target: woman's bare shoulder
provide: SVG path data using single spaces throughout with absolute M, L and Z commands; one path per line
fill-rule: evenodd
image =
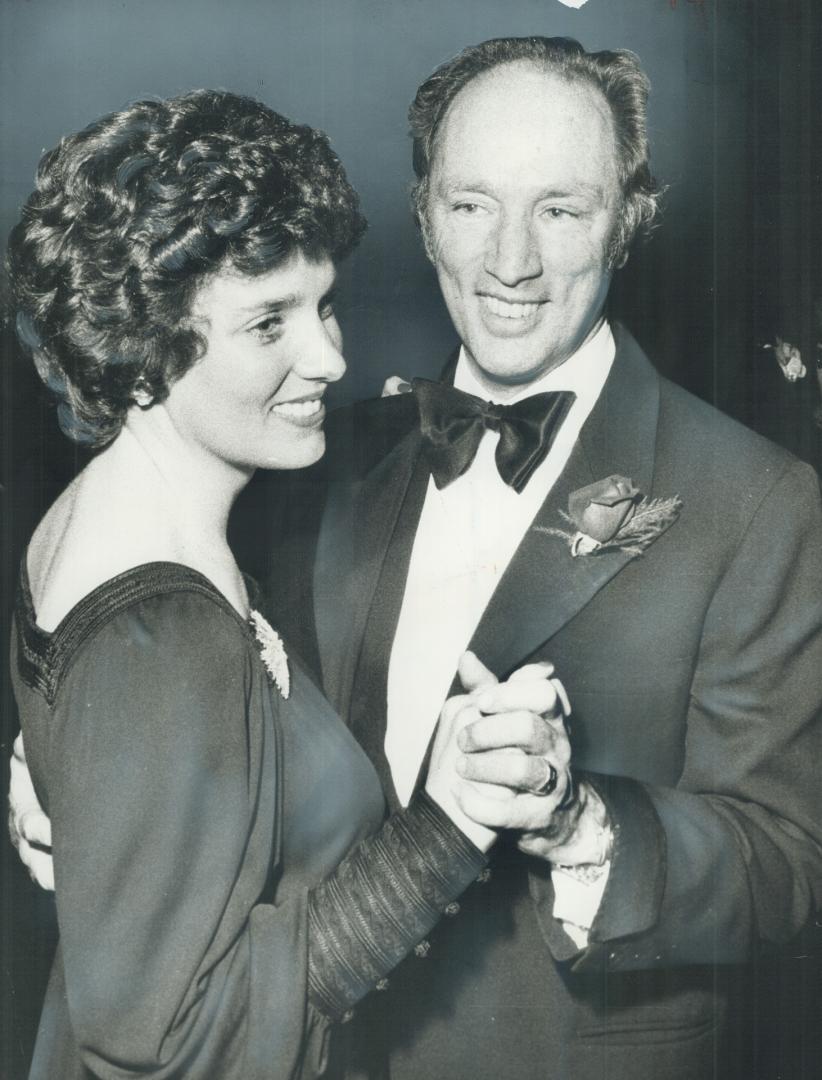
M 173 524 L 164 504 L 144 484 L 123 484 L 121 471 L 99 467 L 93 461 L 53 504 L 36 529 L 27 551 L 27 576 L 37 624 L 43 631 L 52 632 L 75 606 L 98 587 L 129 570 L 151 563 L 178 563 L 204 575 L 240 614 L 247 614 L 248 603 L 242 576 L 228 547 L 203 542 L 194 529 L 181 529 Z
M 40 522 L 29 543 L 27 554 L 27 574 L 38 626 L 45 631 L 53 631 L 69 611 L 100 585 L 122 573 L 144 563 L 174 559 L 174 547 L 161 528 L 154 527 L 146 507 L 129 506 L 128 501 L 107 487 L 105 480 L 89 465 L 54 503 Z

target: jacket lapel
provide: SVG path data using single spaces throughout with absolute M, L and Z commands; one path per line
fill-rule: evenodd
M 630 477 L 645 494 L 651 496 L 659 402 L 659 378 L 630 334 L 618 326 L 614 328 L 617 352 L 612 371 L 563 472 L 526 533 L 476 629 L 469 647 L 502 678 L 571 620 L 633 557 L 622 552 L 572 558 L 564 540 L 541 530 L 566 527 L 559 510 L 566 510 L 571 491 L 617 472 Z M 349 715 L 353 684 L 369 614 L 375 602 L 399 609 L 384 590 L 397 591 L 400 602 L 408 566 L 398 566 L 383 574 L 386 555 L 406 501 L 401 523 L 404 531 L 416 529 L 425 484 L 410 484 L 419 466 L 421 445 L 414 404 L 406 395 L 372 404 L 379 407 L 382 425 L 394 440 L 385 452 L 375 453 L 358 479 L 332 480 L 318 545 L 314 579 L 315 616 L 325 691 L 343 717 Z M 369 441 L 365 433 L 349 432 L 350 441 Z M 375 591 L 382 574 L 381 595 L 375 600 Z M 356 409 L 351 415 L 354 427 L 359 423 Z M 386 641 L 386 661 L 390 653 L 390 641 Z
M 386 408 L 388 426 L 399 419 L 393 430 L 401 432 L 395 445 L 359 478 L 331 481 L 318 544 L 314 575 L 315 616 L 325 692 L 343 718 L 349 715 L 352 690 L 367 622 L 390 543 L 420 456 L 420 437 L 416 424 L 407 432 L 408 404 L 402 409 Z M 406 574 L 402 572 L 382 576 L 380 604 L 390 603 L 390 597 L 381 594 L 386 588 L 399 590 L 400 602 Z M 415 527 L 417 511 L 411 526 Z
M 615 327 L 617 353 L 611 373 L 562 474 L 536 516 L 502 578 L 476 630 L 470 647 L 490 669 L 502 678 L 560 630 L 634 557 L 621 551 L 573 558 L 564 539 L 541 530 L 548 528 L 567 528 L 559 510 L 567 510 L 569 494 L 577 488 L 616 473 L 631 477 L 643 493 L 651 496 L 659 400 L 658 377 L 632 337 L 623 328 Z

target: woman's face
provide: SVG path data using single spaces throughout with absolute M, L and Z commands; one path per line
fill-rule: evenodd
M 306 467 L 319 459 L 325 450 L 323 394 L 328 383 L 338 380 L 346 370 L 341 351 L 341 335 L 331 304 L 336 271 L 330 259 L 311 261 L 298 251 L 279 267 L 259 276 L 247 276 L 226 268 L 207 279 L 196 294 L 191 313 L 195 326 L 207 342 L 206 354 L 172 385 L 164 404 L 178 433 L 202 452 L 227 463 L 245 473 L 257 468 L 288 469 Z

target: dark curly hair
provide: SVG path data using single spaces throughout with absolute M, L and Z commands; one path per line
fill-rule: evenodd
M 521 61 L 528 61 L 567 80 L 585 81 L 599 89 L 609 104 L 614 123 L 618 152 L 618 173 L 622 191 L 622 204 L 618 222 L 609 246 L 609 266 L 620 266 L 635 235 L 649 233 L 658 208 L 660 192 L 651 175 L 646 125 L 647 105 L 650 84 L 635 54 L 625 50 L 588 53 L 574 38 L 533 36 L 529 37 L 492 39 L 466 49 L 439 67 L 419 88 L 409 111 L 413 148 L 413 164 L 417 178 L 412 197 L 417 220 L 424 226 L 426 219 L 429 174 L 438 132 L 449 106 L 459 92 L 475 77 L 501 65 Z
M 323 133 L 291 122 L 256 100 L 227 92 L 200 90 L 165 100 L 144 100 L 104 117 L 65 139 L 40 159 L 35 188 L 10 236 L 7 262 L 19 338 L 32 352 L 40 375 L 58 397 L 61 428 L 74 440 L 102 446 L 117 436 L 137 392 L 147 390 L 156 402 L 201 355 L 205 344 L 188 319 L 195 292 L 206 276 L 226 266 L 251 276 L 273 269 L 298 250 L 311 259 L 327 256 L 338 262 L 354 248 L 366 228 L 356 195 Z

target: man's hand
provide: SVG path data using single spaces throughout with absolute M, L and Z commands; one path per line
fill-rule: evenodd
M 489 828 L 520 831 L 519 846 L 522 851 L 561 865 L 602 865 L 610 855 L 611 832 L 606 809 L 596 792 L 584 782 L 575 793 L 571 771 L 571 750 L 566 724 L 571 708 L 563 686 L 553 674 L 552 665 L 529 665 L 514 673 L 506 684 L 479 686 L 471 695 L 473 703 L 482 715 L 461 727 L 457 741 L 463 756 L 457 761 L 457 772 L 472 784 L 461 787 L 456 793 L 460 807 L 469 818 Z M 534 693 L 534 676 L 538 671 L 544 674 L 540 695 Z M 554 790 L 544 791 L 552 767 L 557 774 Z
M 54 876 L 51 852 L 51 822 L 43 811 L 36 796 L 26 762 L 23 737 L 21 732 L 14 743 L 11 761 L 11 778 L 9 794 L 9 829 L 12 842 L 18 850 L 21 859 L 35 882 L 45 889 L 54 890 Z
M 463 760 L 461 734 L 467 725 L 472 726 L 484 719 L 476 702 L 490 692 L 490 707 L 501 715 L 497 718 L 507 725 L 522 726 L 541 723 L 540 714 L 557 708 L 557 690 L 550 682 L 554 670 L 551 664 L 534 664 L 520 670 L 507 683 L 499 684 L 497 678 L 470 651 L 461 657 L 459 665 L 460 678 L 468 693 L 450 698 L 442 710 L 429 766 L 426 788 L 429 793 L 478 847 L 487 850 L 496 838 L 496 831 L 464 812 L 462 805 L 468 789 L 481 794 L 482 798 L 492 801 L 510 797 L 510 791 L 496 784 L 473 783 L 469 777 L 461 780 L 459 763 Z M 540 783 L 544 782 L 548 771 L 547 759 L 542 762 Z M 551 765 L 552 775 L 558 778 L 558 766 Z

